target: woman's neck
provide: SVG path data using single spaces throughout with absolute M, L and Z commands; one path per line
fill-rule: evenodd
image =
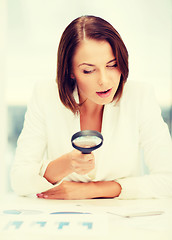
M 104 106 L 103 105 L 91 104 L 88 106 L 85 101 L 85 103 L 81 106 L 80 111 L 80 124 L 81 130 L 95 130 L 101 132 L 102 123 L 103 113 Z

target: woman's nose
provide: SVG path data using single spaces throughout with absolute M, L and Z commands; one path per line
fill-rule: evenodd
M 106 73 L 106 71 L 100 71 L 98 82 L 98 83 L 100 86 L 105 85 L 108 81 L 108 77 Z

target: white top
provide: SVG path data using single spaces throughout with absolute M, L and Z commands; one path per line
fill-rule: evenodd
M 119 198 L 124 199 L 151 198 L 172 197 L 172 141 L 166 124 L 162 119 L 160 109 L 154 97 L 153 91 L 149 85 L 145 83 L 128 81 L 125 85 L 122 97 L 118 103 L 112 103 L 105 105 L 102 124 L 102 134 L 104 138 L 103 145 L 99 149 L 94 151 L 96 162 L 96 167 L 92 174 L 81 175 L 74 173 L 67 176 L 64 180 L 85 182 L 92 181 L 109 181 L 114 180 L 120 183 L 122 190 Z M 36 84 L 25 118 L 24 127 L 18 141 L 15 160 L 11 174 L 11 180 L 12 186 L 15 192 L 21 195 L 33 194 L 48 190 L 54 186 L 43 177 L 44 173 L 49 162 L 68 152 L 72 151 L 71 138 L 74 133 L 80 130 L 80 121 L 79 116 L 76 116 L 61 103 L 58 96 L 57 86 L 55 82 L 43 82 Z M 143 175 L 143 158 L 140 149 L 143 149 L 145 164 L 149 170 L 149 174 Z M 76 100 L 78 98 L 77 91 L 75 93 Z

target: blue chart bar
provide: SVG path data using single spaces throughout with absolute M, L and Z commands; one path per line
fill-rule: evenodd
M 12 214 L 17 215 L 21 214 L 21 211 L 17 210 L 5 210 L 4 209 L 3 214 Z
M 87 212 L 69 212 L 63 211 L 65 212 L 53 212 L 49 214 L 91 214 Z
M 11 221 L 5 226 L 4 230 L 15 229 L 19 229 L 23 223 L 23 221 Z
M 3 214 L 7 215 L 5 214 L 12 215 L 20 215 L 18 214 L 25 215 L 32 215 L 36 214 L 34 215 L 41 214 L 44 212 L 37 210 L 32 210 L 22 209 L 24 210 L 9 209 L 10 210 L 5 210 L 4 209 Z
M 32 226 L 37 226 L 41 228 L 44 228 L 47 222 L 45 221 L 37 221 L 39 222 L 34 222 L 33 221 Z
M 91 222 L 83 222 L 82 225 L 87 227 L 88 229 L 92 229 L 93 225 L 93 223 Z
M 58 228 L 59 229 L 63 229 L 64 226 L 69 226 L 69 222 L 60 222 Z

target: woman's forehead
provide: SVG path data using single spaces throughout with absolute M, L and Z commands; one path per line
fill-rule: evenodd
M 115 58 L 113 51 L 110 44 L 106 41 L 101 41 L 89 39 L 86 39 L 82 41 L 81 42 L 78 46 L 73 57 L 73 63 L 79 64 L 81 62 L 86 62 L 94 64 L 94 62 L 104 61 L 107 62 Z

